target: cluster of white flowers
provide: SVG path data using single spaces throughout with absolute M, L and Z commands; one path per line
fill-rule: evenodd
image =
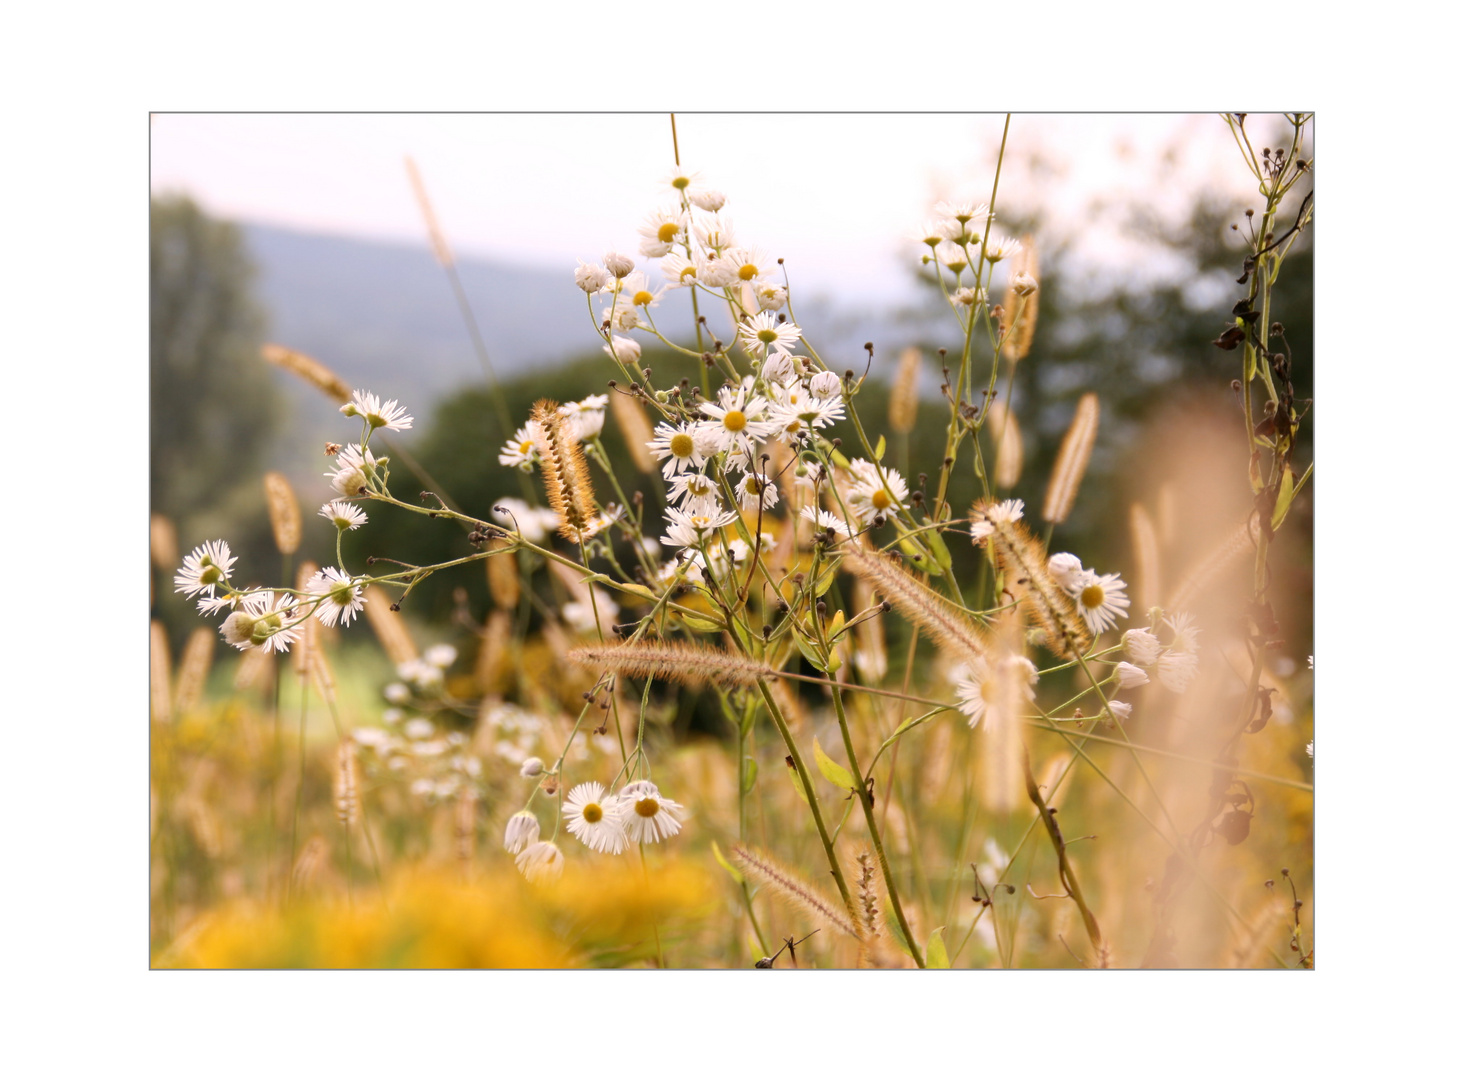
M 481 760 L 467 750 L 467 737 L 461 732 L 440 733 L 434 723 L 422 717 L 407 718 L 400 709 L 388 709 L 384 715 L 386 727 L 359 727 L 352 732 L 352 739 L 362 751 L 362 760 L 368 775 L 408 779 L 411 793 L 432 803 L 449 801 L 469 788 L 479 795 L 483 794 L 480 782 L 483 769 Z
M 1118 619 L 1126 619 L 1130 602 L 1126 595 L 1126 584 L 1118 574 L 1099 574 L 1083 567 L 1079 559 L 1070 553 L 1059 553 L 1048 558 L 1048 569 L 1054 579 L 1075 601 L 1077 608 L 1093 635 L 1098 635 L 1116 626 Z
M 562 820 L 569 832 L 591 850 L 616 856 L 634 844 L 659 842 L 678 834 L 685 814 L 684 807 L 662 795 L 657 786 L 649 780 L 638 780 L 625 784 L 618 793 L 610 794 L 603 784 L 591 781 L 576 785 L 563 799 Z M 517 856 L 517 866 L 530 881 L 539 882 L 553 879 L 563 872 L 563 854 L 552 841 L 539 841 L 540 825 L 531 811 L 523 810 L 510 817 L 504 832 L 504 848 Z
M 1199 667 L 1197 638 L 1200 633 L 1189 614 L 1180 612 L 1165 618 L 1163 623 L 1173 634 L 1166 647 L 1151 629 L 1129 629 L 1122 637 L 1123 645 L 1131 664 L 1118 664 L 1119 678 L 1134 678 L 1130 675 L 1123 676 L 1123 670 L 1135 666 L 1140 669 L 1155 670 L 1159 682 L 1174 693 L 1183 694 L 1197 677 Z
M 929 248 L 922 258 L 926 265 L 935 261 L 955 275 L 957 279 L 980 259 L 996 263 L 1014 254 L 1021 246 L 1018 240 L 992 233 L 986 238 L 987 229 L 994 217 L 987 204 L 941 202 L 934 207 L 935 218 L 922 224 L 910 234 L 912 239 Z

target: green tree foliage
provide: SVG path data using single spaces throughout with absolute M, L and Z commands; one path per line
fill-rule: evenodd
M 152 511 L 174 519 L 183 551 L 203 540 L 226 535 L 244 565 L 266 555 L 270 548 L 259 478 L 259 455 L 280 420 L 280 399 L 259 356 L 265 319 L 252 297 L 253 269 L 236 226 L 209 218 L 187 197 L 152 200 L 150 240 L 150 486 Z M 161 611 L 172 618 L 178 605 L 166 601 L 170 579 L 156 590 Z

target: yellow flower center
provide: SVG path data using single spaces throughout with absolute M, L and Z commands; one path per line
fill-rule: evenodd
M 727 412 L 723 419 L 723 424 L 726 430 L 733 432 L 739 432 L 745 429 L 747 423 L 747 419 L 743 411 L 734 409 Z
M 644 290 L 640 290 L 634 294 L 632 301 L 635 306 L 644 306 L 649 304 L 655 298 L 651 292 Z
M 354 590 L 352 584 L 344 583 L 332 589 L 329 595 L 332 602 L 337 606 L 344 608 L 352 605 L 354 598 Z
M 670 452 L 677 458 L 686 458 L 691 456 L 694 450 L 694 440 L 691 435 L 684 433 L 677 433 L 670 438 L 669 445 Z
M 998 687 L 994 679 L 988 678 L 982 681 L 980 689 L 981 697 L 987 704 L 992 703 L 996 700 Z
M 1081 605 L 1088 609 L 1096 609 L 1101 607 L 1105 599 L 1105 593 L 1103 587 L 1099 584 L 1090 584 L 1083 589 L 1080 595 Z
M 755 264 L 745 263 L 738 269 L 738 276 L 743 281 L 749 281 L 759 275 L 759 269 Z
M 768 328 L 759 330 L 757 334 L 757 339 L 764 344 L 770 344 L 776 341 L 778 337 L 777 332 L 772 329 Z
M 535 443 L 531 440 L 526 440 L 519 443 L 519 452 L 525 456 L 530 454 L 534 449 Z
M 636 801 L 634 808 L 637 815 L 646 818 L 653 818 L 660 811 L 660 805 L 656 799 L 650 797 L 646 797 Z
M 696 271 L 694 265 L 687 265 L 680 273 L 680 278 L 683 282 L 687 277 L 694 278 L 696 275 Z
M 199 575 L 198 580 L 200 584 L 206 585 L 217 584 L 223 580 L 223 576 L 217 566 L 213 565 L 206 565 Z
M 690 184 L 690 178 L 683 176 L 676 176 L 672 181 L 672 186 L 678 190 L 685 190 Z
M 746 490 L 749 495 L 758 495 L 762 494 L 763 489 L 761 484 L 753 477 L 748 477 L 746 483 Z
M 583 820 L 591 824 L 599 822 L 603 817 L 603 809 L 598 803 L 589 803 L 584 806 L 581 813 Z
M 880 510 L 887 509 L 891 504 L 892 500 L 888 492 L 883 489 L 878 489 L 872 495 L 870 501 L 874 508 Z
M 663 243 L 668 243 L 672 241 L 678 233 L 679 229 L 678 225 L 673 222 L 666 222 L 661 225 L 657 232 L 658 240 Z

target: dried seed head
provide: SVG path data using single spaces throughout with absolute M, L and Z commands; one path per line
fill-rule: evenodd
M 341 403 L 349 401 L 352 391 L 350 385 L 321 363 L 304 354 L 276 344 L 265 344 L 261 353 L 266 362 L 291 372 L 317 388 L 329 397 Z
M 211 664 L 216 636 L 208 627 L 197 627 L 191 634 L 184 649 L 178 672 L 176 690 L 176 713 L 181 716 L 193 710 L 199 703 Z
M 960 660 L 969 660 L 983 655 L 985 648 L 982 632 L 966 614 L 921 583 L 890 558 L 849 545 L 844 545 L 844 567 L 878 592 L 907 620 L 927 632 L 939 647 L 950 651 Z
M 540 468 L 550 506 L 559 517 L 559 534 L 573 543 L 578 543 L 592 535 L 592 524 L 598 512 L 586 460 L 570 418 L 560 413 L 558 403 L 542 398 L 534 405 L 531 416 L 537 425 L 537 443 L 540 459 Z
M 626 394 L 613 391 L 609 394 L 610 405 L 625 441 L 631 457 L 637 469 L 648 476 L 658 472 L 658 464 L 646 445 L 653 440 L 654 434 L 641 406 Z
M 398 665 L 417 659 L 418 651 L 402 618 L 392 608 L 394 601 L 391 595 L 378 585 L 372 585 L 365 590 L 365 613 L 377 637 L 393 664 Z
M 283 473 L 269 472 L 263 477 L 269 518 L 277 548 L 282 554 L 291 555 L 298 549 L 301 536 L 301 518 L 298 501 L 291 485 Z
M 651 677 L 692 684 L 711 680 L 738 685 L 752 685 L 762 679 L 776 679 L 776 671 L 767 665 L 711 647 L 677 642 L 664 641 L 654 644 L 638 644 L 586 646 L 570 650 L 566 658 L 585 667 L 606 669 L 635 678 Z
M 1004 578 L 1004 589 L 1044 630 L 1047 648 L 1062 659 L 1073 659 L 1085 653 L 1092 643 L 1091 632 L 1079 614 L 1070 595 L 1058 585 L 1048 569 L 1048 559 L 1044 545 L 1032 535 L 1021 520 L 1012 520 L 1011 515 L 1000 511 L 1001 504 L 985 501 L 972 507 L 972 518 L 988 527 L 985 540 Z
M 918 379 L 921 363 L 921 354 L 917 348 L 909 347 L 902 352 L 897 373 L 891 389 L 889 403 L 889 421 L 892 431 L 905 434 L 912 431 L 917 421 L 918 393 Z
M 985 426 L 996 449 L 996 461 L 993 478 L 997 486 L 1012 489 L 1019 480 L 1023 466 L 1023 445 L 1020 427 L 1014 414 L 1003 402 L 991 402 L 986 413 Z
M 496 536 L 487 541 L 488 552 L 501 552 L 485 559 L 489 591 L 496 609 L 510 611 L 516 609 L 520 596 L 520 579 L 515 552 L 502 550 L 511 546 L 511 542 L 504 537 Z
M 1088 392 L 1080 400 L 1053 467 L 1043 510 L 1043 518 L 1049 523 L 1062 523 L 1068 517 L 1092 453 L 1097 433 L 1099 416 L 1099 404 L 1097 394 Z
M 731 847 L 731 855 L 747 874 L 794 905 L 803 909 L 818 925 L 837 929 L 852 939 L 861 940 L 862 936 L 850 913 L 793 872 L 763 852 L 743 844 L 736 844 Z
M 356 770 L 355 742 L 347 737 L 339 745 L 334 790 L 337 818 L 342 826 L 349 827 L 357 822 L 359 815 L 358 780 Z
M 1034 238 L 1028 234 L 1021 238 L 1020 247 L 1010 264 L 1011 274 L 1003 306 L 1009 312 L 1019 312 L 1019 322 L 1004 343 L 1003 350 L 1006 357 L 1013 361 L 1024 359 L 1029 353 L 1037 320 L 1038 306 L 1039 259 Z

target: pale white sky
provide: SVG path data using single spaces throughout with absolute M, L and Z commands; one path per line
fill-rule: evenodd
M 640 220 L 663 199 L 660 178 L 674 159 L 666 114 L 564 115 L 161 115 L 152 124 L 152 185 L 156 191 L 185 190 L 218 215 L 309 230 L 422 243 L 423 226 L 402 162 L 405 154 L 414 156 L 456 252 L 573 270 L 576 258 L 597 259 L 610 248 L 635 253 Z M 858 300 L 899 299 L 910 292 L 909 270 L 922 250 L 906 238 L 941 197 L 987 201 L 1004 117 L 1000 115 L 690 114 L 677 117 L 682 161 L 724 192 L 739 238 L 786 258 L 793 284 Z M 1045 210 L 1053 226 L 1079 237 L 1077 252 L 1092 268 L 1142 271 L 1143 250 L 1119 238 L 1117 207 L 1137 196 L 1162 213 L 1176 213 L 1202 185 L 1243 193 L 1254 185 L 1218 115 L 1044 115 L 1014 116 L 997 208 Z

